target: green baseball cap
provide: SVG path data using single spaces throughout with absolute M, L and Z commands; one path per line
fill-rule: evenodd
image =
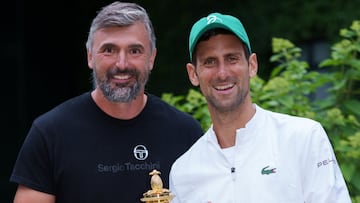
M 190 33 L 189 42 L 189 46 L 190 60 L 192 60 L 192 57 L 195 46 L 200 37 L 207 31 L 214 28 L 223 28 L 228 30 L 234 33 L 247 47 L 250 53 L 251 53 L 251 48 L 248 36 L 244 27 L 238 18 L 235 17 L 230 15 L 226 15 L 219 13 L 212 13 L 205 17 L 204 17 L 197 21 L 193 26 Z

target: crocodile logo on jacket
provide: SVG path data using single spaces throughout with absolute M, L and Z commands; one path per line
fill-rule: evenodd
M 274 173 L 276 173 L 275 169 L 276 171 L 276 168 L 268 169 L 266 169 L 270 167 L 271 166 L 267 166 L 265 167 L 261 170 L 261 174 L 264 175 L 268 175 Z

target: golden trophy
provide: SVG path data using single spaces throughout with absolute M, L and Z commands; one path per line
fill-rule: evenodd
M 148 192 L 143 193 L 143 198 L 139 199 L 143 202 L 150 203 L 170 203 L 170 202 L 173 198 L 174 197 L 168 189 L 164 188 L 163 189 L 163 184 L 162 180 L 159 175 L 160 174 L 162 173 L 158 172 L 160 171 L 154 170 L 148 174 L 151 175 L 152 175 L 150 183 L 152 189 L 147 191 Z

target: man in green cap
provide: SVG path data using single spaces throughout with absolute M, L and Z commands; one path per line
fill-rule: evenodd
M 350 197 L 343 176 L 337 163 L 335 155 L 326 133 L 321 124 L 313 120 L 273 112 L 263 109 L 259 105 L 252 103 L 250 92 L 250 79 L 257 74 L 258 66 L 256 54 L 252 52 L 248 36 L 241 22 L 235 17 L 218 13 L 213 13 L 196 22 L 192 27 L 189 40 L 189 49 L 191 62 L 186 67 L 190 81 L 195 86 L 199 86 L 207 101 L 213 124 L 208 130 L 188 151 L 175 161 L 170 172 L 170 191 L 176 196 L 171 203 L 192 203 L 196 202 L 229 203 L 243 202 L 248 203 L 341 203 L 351 203 Z

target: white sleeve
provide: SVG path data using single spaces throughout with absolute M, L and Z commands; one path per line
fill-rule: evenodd
M 331 144 L 325 131 L 322 126 L 318 123 L 311 131 L 306 143 L 303 160 L 303 186 L 305 201 L 307 203 L 351 203 L 350 196 L 345 182 L 337 161 Z
M 177 196 L 175 187 L 173 183 L 172 172 L 171 173 L 172 169 L 169 174 L 170 174 L 169 177 L 169 189 L 172 195 L 173 193 L 174 197 L 171 202 L 172 203 L 180 203 L 180 201 L 178 197 Z

